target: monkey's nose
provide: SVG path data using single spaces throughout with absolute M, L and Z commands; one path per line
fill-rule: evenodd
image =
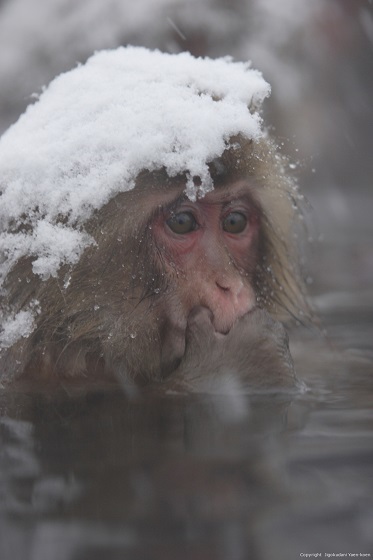
M 218 293 L 222 296 L 222 295 L 235 301 L 240 295 L 245 293 L 245 288 L 244 284 L 240 278 L 220 278 L 214 281 L 218 289 Z
M 235 321 L 253 308 L 255 304 L 255 299 L 253 291 L 240 280 L 235 279 L 231 280 L 220 279 L 215 281 L 215 288 L 210 293 L 208 298 L 209 302 L 208 306 L 213 313 L 213 323 L 216 330 L 223 333 L 229 332 Z

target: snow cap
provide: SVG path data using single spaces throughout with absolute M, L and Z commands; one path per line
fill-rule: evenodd
M 270 94 L 270 87 L 259 72 L 251 68 L 250 63 L 234 62 L 228 57 L 219 59 L 195 58 L 188 53 L 173 55 L 141 48 L 122 47 L 96 53 L 84 64 L 55 78 L 37 100 L 0 139 L 0 285 L 19 258 L 26 256 L 33 257 L 33 272 L 44 279 L 56 275 L 62 263 L 76 264 L 86 246 L 94 242 L 84 230 L 84 224 L 96 208 L 100 208 L 118 193 L 132 189 L 140 171 L 165 168 L 170 177 L 186 172 L 187 180 L 186 193 L 192 199 L 209 191 L 213 186 L 207 164 L 222 155 L 231 137 L 240 134 L 245 138 L 257 140 L 262 134 L 262 122 L 258 112 L 263 100 Z M 196 187 L 192 179 L 200 176 L 201 186 Z

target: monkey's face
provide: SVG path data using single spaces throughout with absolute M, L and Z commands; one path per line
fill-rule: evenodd
M 116 371 L 121 376 L 124 371 L 144 379 L 155 379 L 169 374 L 177 367 L 185 352 L 188 319 L 197 307 L 209 309 L 213 329 L 221 336 L 229 332 L 236 321 L 255 308 L 256 296 L 253 286 L 254 271 L 258 262 L 258 249 L 260 233 L 260 209 L 247 182 L 239 181 L 219 187 L 193 202 L 184 195 L 184 186 L 179 184 L 162 192 L 136 189 L 113 202 L 97 223 L 96 230 L 101 232 L 96 245 L 83 261 L 69 292 L 74 315 L 78 298 L 87 314 L 93 309 L 94 327 L 102 344 L 104 357 L 107 367 Z M 123 222 L 123 210 L 137 209 Z M 86 287 L 82 298 L 82 286 Z
M 182 338 L 189 314 L 195 307 L 202 306 L 210 310 L 214 327 L 217 332 L 226 334 L 238 319 L 255 307 L 255 294 L 252 285 L 252 278 L 257 259 L 259 224 L 259 211 L 252 198 L 247 184 L 243 182 L 237 183 L 216 189 L 194 202 L 182 195 L 170 203 L 162 205 L 154 217 L 150 227 L 163 272 L 168 278 L 170 295 L 162 311 L 166 316 L 169 327 L 173 332 L 172 338 L 177 339 L 176 332 Z

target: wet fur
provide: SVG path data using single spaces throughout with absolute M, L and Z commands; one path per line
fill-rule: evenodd
M 131 378 L 133 372 L 137 372 L 137 381 L 141 383 L 160 378 L 161 351 L 167 325 L 161 323 L 162 309 L 174 305 L 177 274 L 165 275 L 162 269 L 162 259 L 153 240 L 148 224 L 158 198 L 182 192 L 185 186 L 185 177 L 169 178 L 164 170 L 151 173 L 145 171 L 139 176 L 134 190 L 119 194 L 89 220 L 84 229 L 95 239 L 96 245 L 88 247 L 76 267 L 62 266 L 57 277 L 44 281 L 32 273 L 32 262 L 30 258 L 20 260 L 8 276 L 0 309 L 4 312 L 27 310 L 35 299 L 39 302 L 40 312 L 36 317 L 36 328 L 28 338 L 23 338 L 10 348 L 0 352 L 1 379 L 7 381 L 23 375 L 43 378 L 87 376 L 91 378 L 116 374 L 119 370 Z M 259 262 L 254 272 L 253 281 L 259 306 L 269 312 L 273 317 L 282 319 L 308 312 L 298 268 L 298 259 L 292 238 L 296 192 L 293 181 L 284 172 L 285 161 L 278 155 L 271 141 L 250 142 L 235 137 L 219 161 L 209 164 L 215 188 L 242 178 L 247 180 L 251 196 L 261 215 L 259 246 Z M 181 365 L 170 356 L 169 363 L 162 375 L 166 375 Z

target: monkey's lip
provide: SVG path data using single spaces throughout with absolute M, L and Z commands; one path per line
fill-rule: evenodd
M 242 312 L 237 315 L 233 320 L 228 321 L 224 318 L 217 318 L 213 315 L 212 324 L 214 329 L 217 334 L 226 335 L 230 332 L 235 325 L 244 317 L 248 315 L 253 312 L 256 307 L 255 304 L 247 309 L 242 310 Z
M 234 323 L 231 326 L 227 327 L 217 327 L 213 322 L 213 326 L 216 334 L 221 335 L 227 335 L 230 331 Z
M 197 315 L 199 311 L 203 310 L 207 311 L 205 318 L 207 329 L 209 324 L 212 331 L 217 335 L 222 337 L 227 335 L 238 321 L 243 317 L 253 312 L 255 308 L 255 304 L 247 310 L 243 310 L 233 321 L 228 321 L 221 318 L 217 318 L 209 307 L 205 306 L 197 306 L 191 309 L 185 321 L 172 321 L 169 326 L 169 335 L 168 342 L 172 345 L 173 354 L 181 358 L 185 353 L 187 338 L 187 331 L 191 318 Z
M 205 324 L 206 328 L 211 328 L 217 335 L 227 335 L 238 321 L 243 317 L 254 310 L 256 306 L 252 306 L 242 309 L 241 313 L 235 314 L 234 318 L 228 318 L 222 314 L 215 314 L 207 305 L 199 305 L 191 309 L 187 318 L 185 325 L 179 325 L 174 328 L 179 329 L 179 333 L 183 332 L 185 337 L 186 335 L 187 325 L 202 312 L 205 316 L 202 320 Z

